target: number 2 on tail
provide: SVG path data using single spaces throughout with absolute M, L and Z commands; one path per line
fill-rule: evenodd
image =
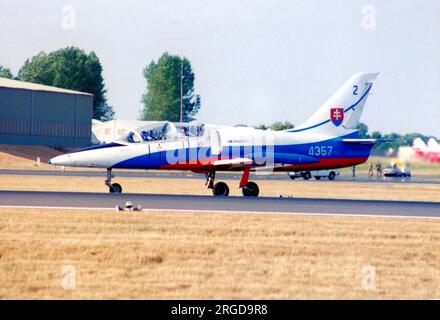
M 353 95 L 357 95 L 358 87 L 359 86 L 355 85 L 353 87 Z

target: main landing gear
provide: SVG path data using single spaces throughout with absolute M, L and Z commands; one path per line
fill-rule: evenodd
M 107 168 L 107 174 L 106 178 L 105 183 L 109 188 L 109 192 L 112 193 L 120 193 L 122 192 L 122 188 L 120 184 L 116 183 L 111 183 L 112 178 L 114 178 L 114 177 L 111 173 L 112 169 L 111 168 Z
M 255 182 L 249 181 L 246 185 L 242 187 L 242 192 L 243 196 L 248 197 L 257 197 L 259 194 L 259 188 L 257 184 Z
M 243 197 L 257 197 L 259 194 L 259 187 L 255 182 L 249 181 L 249 177 L 250 167 L 246 167 L 242 177 L 239 185 L 242 190 Z M 229 188 L 227 184 L 223 182 L 219 182 L 215 183 L 215 171 L 212 171 L 206 174 L 206 186 L 212 190 L 214 196 L 229 196 Z

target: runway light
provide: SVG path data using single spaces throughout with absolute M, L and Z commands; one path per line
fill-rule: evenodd
M 133 205 L 131 201 L 127 201 L 125 205 L 126 208 L 131 211 L 133 207 Z

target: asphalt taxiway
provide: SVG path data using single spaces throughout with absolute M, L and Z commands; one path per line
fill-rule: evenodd
M 70 192 L 15 191 L 0 191 L 0 207 L 31 207 L 54 208 L 94 208 L 111 209 L 130 201 L 135 205 L 141 205 L 144 209 L 168 211 L 236 212 L 295 214 L 341 215 L 354 216 L 385 216 L 431 218 L 440 218 L 440 203 L 432 202 L 388 201 L 366 200 L 317 199 L 303 198 L 271 198 L 267 197 L 255 198 L 233 197 L 221 197 L 186 195 L 131 194 L 88 193 Z
M 360 174 L 354 178 L 350 175 L 342 175 L 337 177 L 332 183 L 339 182 L 370 183 L 411 183 L 438 184 L 440 181 L 440 175 L 424 176 L 412 177 L 411 179 L 403 178 L 375 178 L 377 177 L 369 178 L 364 174 Z M 74 170 L 70 171 L 44 170 L 24 170 L 0 169 L 0 175 L 46 176 L 86 177 L 99 177 L 104 179 L 106 173 L 104 169 L 100 170 Z M 186 171 L 133 171 L 122 171 L 114 170 L 113 173 L 117 179 L 118 177 L 131 178 L 152 178 L 175 179 L 196 179 L 201 180 L 205 179 L 205 175 Z M 260 180 L 277 181 L 292 181 L 286 173 L 258 173 L 260 174 L 251 173 L 251 179 L 256 181 Z M 217 180 L 240 180 L 242 172 L 233 172 L 225 173 L 219 172 L 215 175 Z M 319 182 L 330 182 L 325 177 Z M 311 181 L 315 181 L 313 178 Z

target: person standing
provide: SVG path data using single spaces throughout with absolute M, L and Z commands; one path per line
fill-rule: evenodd
M 377 177 L 378 178 L 382 177 L 382 167 L 381 163 L 377 163 L 376 165 Z
M 370 162 L 369 167 L 368 174 L 370 180 L 373 176 L 373 164 L 371 163 Z

